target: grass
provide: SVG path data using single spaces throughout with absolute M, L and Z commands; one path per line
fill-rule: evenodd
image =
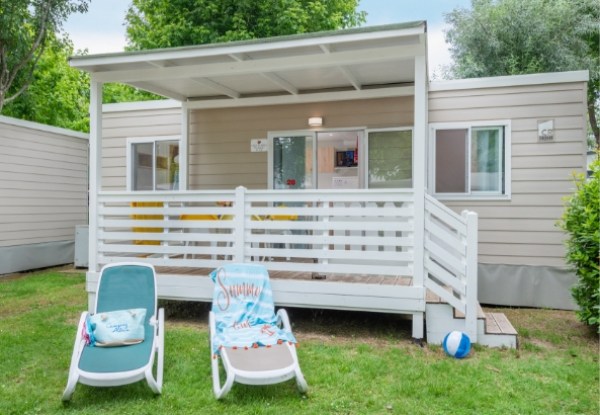
M 167 314 L 164 383 L 162 396 L 154 396 L 144 382 L 117 388 L 93 388 L 78 384 L 71 403 L 61 403 L 61 395 L 66 382 L 77 320 L 87 303 L 83 273 L 44 271 L 17 278 L 0 278 L 0 414 L 122 414 L 201 413 L 224 414 L 443 414 L 599 414 L 598 336 L 576 321 L 573 312 L 531 309 L 502 309 L 520 333 L 520 348 L 516 350 L 492 349 L 476 346 L 467 359 L 457 360 L 446 357 L 439 346 L 419 347 L 410 340 L 410 321 L 391 315 L 288 309 L 301 344 L 297 352 L 311 391 L 305 396 L 298 394 L 293 381 L 266 387 L 235 386 L 225 400 L 216 402 L 212 394 L 207 328 L 207 305 L 183 306 L 179 303 L 164 302 Z

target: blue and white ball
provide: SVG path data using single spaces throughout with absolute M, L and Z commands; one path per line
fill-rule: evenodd
M 442 345 L 444 350 L 448 355 L 456 358 L 461 359 L 465 357 L 469 354 L 471 346 L 471 341 L 467 334 L 460 331 L 452 331 L 446 335 L 443 341 Z

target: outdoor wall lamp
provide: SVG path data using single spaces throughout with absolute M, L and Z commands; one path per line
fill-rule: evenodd
M 308 125 L 312 127 L 318 127 L 322 126 L 323 122 L 323 118 L 321 117 L 310 117 L 308 120 Z

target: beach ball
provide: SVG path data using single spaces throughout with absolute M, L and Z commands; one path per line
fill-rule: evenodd
M 443 341 L 442 345 L 444 350 L 448 355 L 456 358 L 461 359 L 465 357 L 469 354 L 471 346 L 470 340 L 467 334 L 460 331 L 452 331 L 446 335 Z

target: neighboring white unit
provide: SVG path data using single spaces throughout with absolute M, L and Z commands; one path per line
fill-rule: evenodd
M 0 274 L 16 272 L 73 262 L 75 227 L 88 221 L 88 135 L 81 133 L 22 120 L 0 116 Z

